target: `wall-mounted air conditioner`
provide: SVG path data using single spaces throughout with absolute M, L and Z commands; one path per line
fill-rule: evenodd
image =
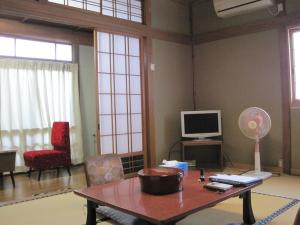
M 266 8 L 268 8 L 274 5 L 274 0 L 213 0 L 214 6 L 217 16 L 223 18 L 239 15 Z

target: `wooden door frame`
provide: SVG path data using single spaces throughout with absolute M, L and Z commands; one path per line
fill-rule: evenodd
M 284 25 L 279 27 L 278 31 L 279 37 L 279 41 L 280 63 L 281 83 L 282 101 L 282 149 L 283 169 L 282 167 L 283 172 L 287 174 L 291 174 L 291 121 L 290 98 L 291 100 L 290 93 L 290 74 L 289 51 L 289 46 L 288 31 L 287 27 Z

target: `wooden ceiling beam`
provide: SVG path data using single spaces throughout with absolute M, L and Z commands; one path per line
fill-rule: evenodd
M 62 43 L 66 43 L 71 44 L 71 43 L 87 45 L 93 46 L 93 34 L 89 33 L 69 30 L 67 29 L 48 26 L 25 23 L 7 19 L 0 19 L 0 35 L 12 36 L 22 38 L 36 39 L 44 41 L 52 41 Z
M 190 44 L 190 36 L 183 34 L 174 32 L 162 31 L 143 24 L 107 16 L 104 16 L 100 14 L 72 7 L 57 4 L 48 2 L 48 3 L 29 0 L 0 0 L 0 15 L 9 16 L 16 16 L 18 17 L 32 19 L 36 21 L 45 21 L 50 23 L 67 25 L 75 27 L 88 28 L 106 31 L 114 31 L 120 33 L 131 35 L 147 36 L 158 39 L 186 44 Z

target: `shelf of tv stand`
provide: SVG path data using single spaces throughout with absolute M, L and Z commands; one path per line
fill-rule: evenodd
M 217 164 L 220 169 L 223 169 L 223 141 L 219 139 L 196 139 L 192 140 L 182 140 L 181 143 L 182 157 L 182 161 L 185 161 L 185 155 L 186 147 L 197 146 L 219 146 L 219 158 Z

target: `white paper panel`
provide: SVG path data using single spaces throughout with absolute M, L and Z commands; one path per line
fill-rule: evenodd
M 131 116 L 131 120 L 132 132 L 142 132 L 142 118 L 141 114 L 132 114 Z
M 118 135 L 116 136 L 117 140 L 117 153 L 120 154 L 128 153 L 128 135 Z
M 116 89 L 115 93 L 121 94 L 125 94 L 127 93 L 126 86 L 126 76 L 124 75 L 115 75 L 115 91 Z
M 98 50 L 101 52 L 109 52 L 110 46 L 110 42 L 109 35 L 108 33 L 98 32 Z
M 140 54 L 139 39 L 135 38 L 129 38 L 129 55 L 134 56 L 139 56 Z
M 110 72 L 110 55 L 106 53 L 99 53 L 98 56 L 98 68 L 99 72 L 111 73 Z
M 140 61 L 139 57 L 130 57 L 130 74 L 133 75 L 140 75 Z
M 131 16 L 131 21 L 142 23 L 142 18 L 141 17 Z
M 103 115 L 105 116 L 100 116 L 100 134 L 103 135 L 112 135 L 112 125 L 113 119 L 112 121 L 112 116 L 108 115 Z
M 112 12 L 113 6 L 113 1 L 111 0 L 103 0 L 102 3 L 102 14 L 104 15 L 113 16 L 113 10 Z
M 141 113 L 141 95 L 131 95 L 131 113 Z
M 116 54 L 120 54 L 125 55 L 125 37 L 123 36 L 118 35 L 114 35 L 114 53 Z
M 0 55 L 5 56 L 14 56 L 15 54 L 15 42 L 14 38 L 0 37 Z
M 128 133 L 127 120 L 127 115 L 116 115 L 116 132 L 117 134 L 121 134 Z
M 126 95 L 115 95 L 116 107 L 116 113 L 118 114 L 123 113 L 127 113 L 126 102 Z
M 127 19 L 128 19 L 128 11 L 127 0 L 116 0 L 116 8 L 117 14 L 116 14 L 118 18 Z
M 101 150 L 101 154 L 106 154 L 113 153 L 113 145 L 112 136 L 104 136 L 100 138 Z
M 111 86 L 110 75 L 108 74 L 99 74 L 98 79 L 98 89 L 99 93 L 111 93 Z
M 132 134 L 132 151 L 135 152 L 141 151 L 143 150 L 142 145 L 142 134 L 140 133 L 136 134 Z
M 100 12 L 100 0 L 87 0 L 87 10 L 96 12 Z
M 141 85 L 140 76 L 130 76 L 130 93 L 133 94 L 140 94 L 141 92 Z
M 47 0 L 50 2 L 61 4 L 65 5 L 64 4 L 64 0 Z
M 79 8 L 83 8 L 83 0 L 68 0 L 68 5 L 74 7 Z
M 126 74 L 125 65 L 125 55 L 114 55 L 114 65 L 115 73 L 122 74 Z
M 111 96 L 109 95 L 100 94 L 100 99 L 99 110 L 100 114 L 112 114 L 111 109 Z
M 141 0 L 131 0 L 131 5 L 136 8 L 141 8 Z

